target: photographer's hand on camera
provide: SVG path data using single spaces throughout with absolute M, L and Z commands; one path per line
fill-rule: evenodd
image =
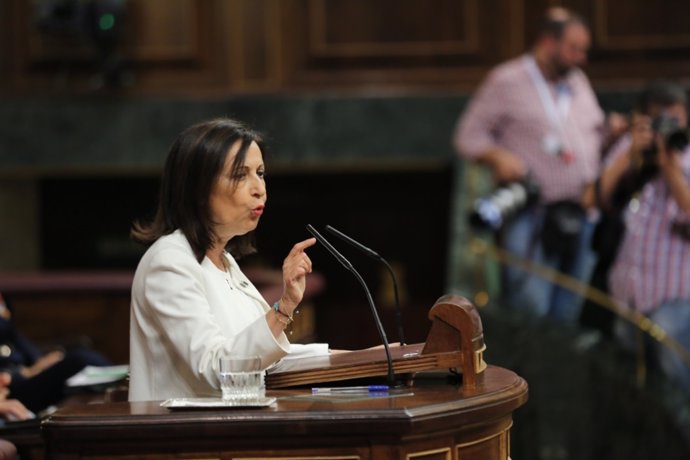
M 491 168 L 493 179 L 496 184 L 502 184 L 509 183 L 521 180 L 526 177 L 527 171 L 523 161 L 516 155 L 506 150 L 496 147 L 487 150 L 479 159 Z
M 602 153 L 608 151 L 622 136 L 628 132 L 631 120 L 629 118 L 626 114 L 615 112 L 611 112 L 606 116 L 605 133 L 601 148 Z
M 681 162 L 681 152 L 677 150 L 667 148 L 665 141 L 659 134 L 656 139 L 657 151 L 657 160 L 660 171 L 670 190 L 671 194 L 682 212 L 686 213 L 690 212 L 690 186 L 687 178 L 684 173 Z
M 603 171 L 598 181 L 598 195 L 595 200 L 603 209 L 608 209 L 611 204 L 611 198 L 616 188 L 623 177 L 630 174 L 634 171 L 638 171 L 645 165 L 645 161 L 650 162 L 649 155 L 645 152 L 649 152 L 654 141 L 654 132 L 652 128 L 652 118 L 646 115 L 637 113 L 632 116 L 629 133 L 630 139 L 630 143 L 627 151 L 623 154 L 616 157 Z

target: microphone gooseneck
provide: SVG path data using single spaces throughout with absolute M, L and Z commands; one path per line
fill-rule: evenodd
M 393 281 L 395 303 L 396 305 L 396 320 L 398 331 L 399 341 L 401 345 L 405 345 L 402 316 L 402 311 L 399 300 L 399 295 L 397 279 L 393 270 L 389 263 L 381 256 L 376 252 L 360 243 L 349 236 L 329 225 L 326 225 L 326 230 L 332 233 L 370 257 L 384 264 L 388 271 Z
M 308 224 L 306 227 L 309 232 L 349 271 L 353 274 L 363 287 L 373 315 L 375 324 L 384 347 L 387 361 L 387 369 L 388 373 L 387 378 L 388 384 L 392 386 L 395 384 L 395 379 L 390 349 L 388 341 L 372 297 L 369 289 L 361 275 L 355 270 L 352 264 L 329 243 L 312 225 Z

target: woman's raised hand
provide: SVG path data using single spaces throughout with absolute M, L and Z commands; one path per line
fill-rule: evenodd
M 306 282 L 306 275 L 312 272 L 312 262 L 305 250 L 316 243 L 316 238 L 310 238 L 295 244 L 283 263 L 282 269 L 283 275 L 283 293 L 279 302 L 281 311 L 290 316 L 301 301 L 305 290 Z

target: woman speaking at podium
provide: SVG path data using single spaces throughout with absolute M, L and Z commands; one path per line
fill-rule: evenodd
M 253 235 L 265 207 L 267 196 L 261 137 L 241 123 L 230 119 L 216 119 L 190 126 L 180 134 L 170 149 L 165 163 L 156 215 L 150 223 L 135 223 L 132 233 L 134 239 L 150 246 L 139 263 L 132 286 L 130 333 L 130 401 L 219 395 L 219 384 L 216 372 L 220 356 L 231 354 L 260 356 L 264 369 L 288 354 L 310 356 L 329 353 L 327 344 L 291 345 L 284 332 L 304 294 L 306 277 L 312 270 L 312 263 L 305 250 L 316 243 L 313 238 L 298 242 L 283 261 L 283 296 L 270 306 L 239 268 L 235 259 L 254 252 Z

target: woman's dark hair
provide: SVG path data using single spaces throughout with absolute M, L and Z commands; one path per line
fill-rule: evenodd
M 215 243 L 210 205 L 210 197 L 212 189 L 225 164 L 228 152 L 235 143 L 240 142 L 240 147 L 233 161 L 231 177 L 237 177 L 240 170 L 244 165 L 247 151 L 252 142 L 257 143 L 263 152 L 263 142 L 261 136 L 241 123 L 231 119 L 221 118 L 195 124 L 181 132 L 171 147 L 166 160 L 161 181 L 159 201 L 155 217 L 150 223 L 135 222 L 130 235 L 136 240 L 145 244 L 151 244 L 160 237 L 179 229 L 183 232 L 190 244 L 198 261 L 202 262 L 207 250 Z M 255 252 L 254 231 L 231 239 L 226 248 L 233 256 L 238 257 Z

